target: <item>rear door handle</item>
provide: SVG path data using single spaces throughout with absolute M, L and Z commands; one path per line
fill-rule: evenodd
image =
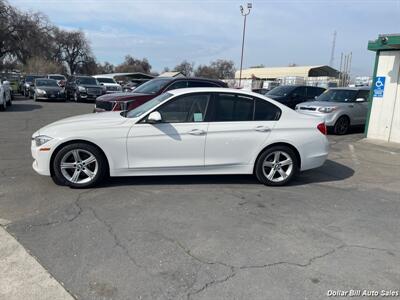
M 268 127 L 266 126 L 265 126 L 258 126 L 253 130 L 261 132 L 268 132 L 272 130 Z
M 201 135 L 205 134 L 205 131 L 200 129 L 194 129 L 188 132 L 188 133 L 192 135 Z

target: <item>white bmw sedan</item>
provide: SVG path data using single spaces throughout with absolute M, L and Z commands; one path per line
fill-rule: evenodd
M 33 134 L 31 149 L 34 160 L 33 167 L 36 172 L 42 175 L 51 176 L 56 183 L 77 188 L 94 186 L 107 176 L 189 175 L 224 174 L 254 174 L 262 184 L 278 186 L 288 183 L 297 172 L 322 166 L 328 154 L 328 146 L 325 123 L 319 118 L 300 114 L 275 101 L 258 94 L 239 90 L 220 88 L 189 88 L 169 91 L 126 113 L 116 112 L 83 115 L 67 118 L 53 123 L 42 128 Z

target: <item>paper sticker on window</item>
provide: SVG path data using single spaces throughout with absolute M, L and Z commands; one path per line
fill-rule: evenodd
M 194 122 L 201 122 L 203 121 L 203 117 L 202 113 L 194 113 Z

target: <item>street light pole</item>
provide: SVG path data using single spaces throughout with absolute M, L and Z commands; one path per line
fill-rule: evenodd
M 244 16 L 243 33 L 242 40 L 241 59 L 240 65 L 239 84 L 239 89 L 241 85 L 242 71 L 243 62 L 244 44 L 245 38 L 246 22 L 247 16 L 250 12 L 251 7 L 252 9 L 252 5 L 251 3 L 247 3 L 247 8 L 246 12 L 242 5 L 240 5 L 240 7 L 241 15 Z

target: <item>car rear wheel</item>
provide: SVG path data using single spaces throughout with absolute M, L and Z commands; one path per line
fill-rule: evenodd
M 255 174 L 258 180 L 262 183 L 266 185 L 273 186 L 279 186 L 287 184 L 293 177 L 298 171 L 298 161 L 296 156 L 293 150 L 288 147 L 284 146 L 274 146 L 267 149 L 262 153 L 257 161 L 255 170 Z
M 64 146 L 56 155 L 53 164 L 53 180 L 58 184 L 66 185 L 75 188 L 86 188 L 94 186 L 104 179 L 106 175 L 107 166 L 106 159 L 99 149 L 92 145 L 83 143 L 75 143 Z
M 347 133 L 349 129 L 350 125 L 350 121 L 348 117 L 346 116 L 341 116 L 336 122 L 333 129 L 335 134 L 338 135 L 343 135 Z

